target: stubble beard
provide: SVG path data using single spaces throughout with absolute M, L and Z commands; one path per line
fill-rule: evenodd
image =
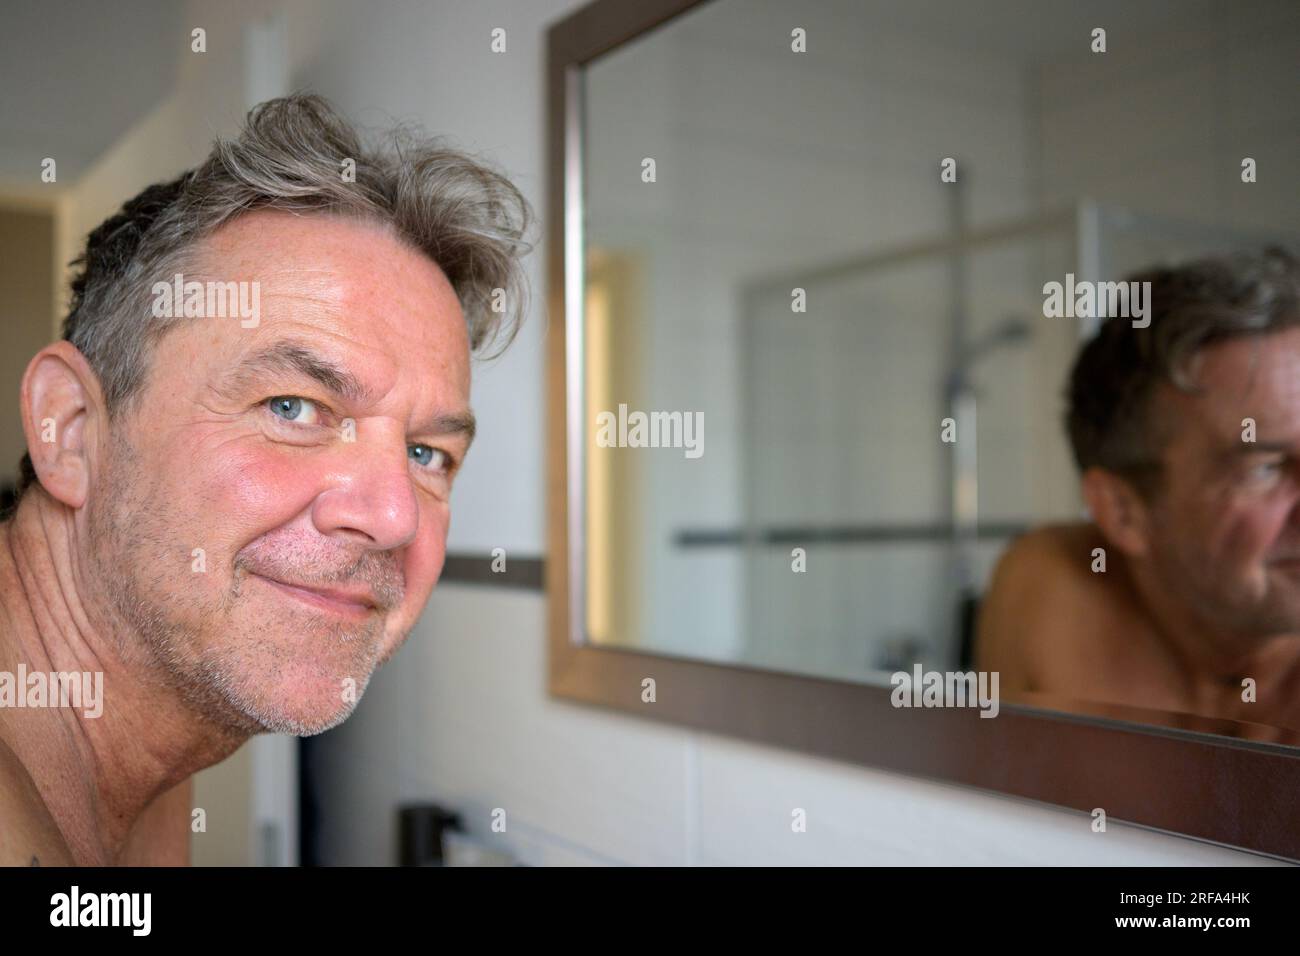
M 235 564 L 231 587 L 218 598 L 209 598 L 186 578 L 192 575 L 192 544 L 177 542 L 175 529 L 188 527 L 165 493 L 153 493 L 135 465 L 139 459 L 125 441 L 116 440 L 93 507 L 87 513 L 92 566 L 114 620 L 112 643 L 126 665 L 170 688 L 190 709 L 234 737 L 267 732 L 306 736 L 317 735 L 345 721 L 353 713 L 374 671 L 392 652 L 379 659 L 379 641 L 384 619 L 379 616 L 364 625 L 322 624 L 317 618 L 288 613 L 243 632 L 233 621 L 250 571 Z M 272 670 L 280 658 L 274 640 L 261 636 L 294 626 L 310 628 L 321 641 L 349 645 L 347 674 L 341 674 L 337 708 L 308 716 L 297 714 L 257 691 L 257 685 L 274 686 Z M 354 686 L 345 690 L 344 677 L 351 677 Z M 157 599 L 159 593 L 171 595 L 165 602 Z

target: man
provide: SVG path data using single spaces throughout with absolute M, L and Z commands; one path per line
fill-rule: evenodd
M 395 149 L 371 153 L 319 97 L 295 96 L 262 104 L 236 141 L 218 142 L 200 168 L 140 194 L 89 236 L 63 337 L 33 358 L 21 383 L 21 409 L 29 453 L 17 509 L 0 528 L 0 673 L 102 675 L 102 711 L 55 705 L 0 708 L 0 863 L 25 865 L 187 862 L 190 776 L 225 758 L 256 732 L 316 735 L 348 718 L 372 674 L 403 643 L 442 571 L 453 481 L 475 433 L 469 402 L 471 352 L 514 337 L 527 292 L 519 262 L 532 209 L 511 182 L 462 153 L 407 138 Z
M 1069 384 L 1067 422 L 1091 522 L 1039 529 L 1014 542 L 998 565 L 981 612 L 976 665 L 1001 672 L 1002 687 L 1300 729 L 1300 267 L 1279 249 L 1259 255 L 1206 261 L 1132 277 L 1150 283 L 1151 324 L 1138 329 L 1125 317 L 1110 318 L 1079 354 Z

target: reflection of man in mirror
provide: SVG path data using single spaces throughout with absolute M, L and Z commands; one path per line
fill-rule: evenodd
M 1003 691 L 1025 690 L 1300 729 L 1300 269 L 1292 256 L 1272 249 L 1264 254 L 1206 261 L 1131 277 L 1152 283 L 1151 325 L 1135 329 L 1127 318 L 1111 318 L 1080 352 L 1069 383 L 1067 422 L 1091 522 L 1038 529 L 1013 542 L 995 571 L 980 617 L 977 664 L 1000 671 Z
M 49 692 L 0 709 L 0 864 L 185 863 L 190 835 L 189 778 L 261 732 L 316 735 L 349 717 L 374 671 L 403 644 L 443 569 L 452 483 L 471 442 L 470 357 L 486 343 L 509 343 L 523 310 L 525 285 L 519 260 L 532 210 L 514 185 L 469 155 L 402 134 L 395 148 L 371 151 L 320 98 L 296 95 L 261 105 L 236 140 L 219 142 L 198 169 L 145 190 L 89 235 L 63 338 L 34 356 L 21 382 L 21 409 L 28 450 L 17 509 L 0 527 L 0 675 L 92 674 L 101 678 L 102 708 L 60 705 Z

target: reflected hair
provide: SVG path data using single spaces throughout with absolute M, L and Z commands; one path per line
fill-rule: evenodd
M 1175 267 L 1158 267 L 1131 275 L 1124 281 L 1150 283 L 1150 326 L 1133 329 L 1130 319 L 1118 316 L 1107 319 L 1076 357 L 1067 388 L 1066 426 L 1078 470 L 1100 467 L 1125 477 L 1149 500 L 1158 490 L 1161 476 L 1160 456 L 1171 431 L 1171 423 L 1155 409 L 1154 395 L 1162 382 L 1188 393 L 1196 393 L 1195 358 L 1204 347 L 1244 336 L 1262 336 L 1300 325 L 1300 265 L 1291 253 L 1277 246 L 1260 251 L 1202 259 Z

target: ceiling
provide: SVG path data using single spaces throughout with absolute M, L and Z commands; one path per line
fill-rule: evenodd
M 4 82 L 0 84 L 0 184 L 21 189 L 39 182 L 40 164 L 46 156 L 57 159 L 59 182 L 73 182 L 133 124 L 159 103 L 173 88 L 179 59 L 189 50 L 189 28 L 184 21 L 185 5 L 171 0 L 5 0 L 0 15 L 0 56 Z

